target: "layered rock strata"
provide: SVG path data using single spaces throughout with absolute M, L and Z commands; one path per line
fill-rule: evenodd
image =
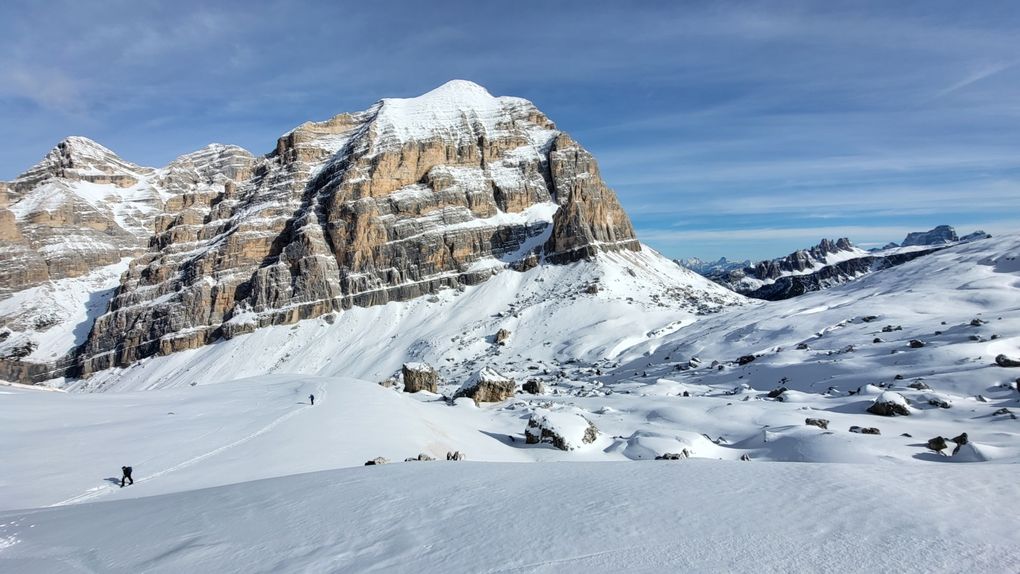
M 82 160 L 60 148 L 10 186 L 15 225 L 0 208 L 0 234 L 11 237 L 11 257 L 27 235 L 25 262 L 6 271 L 0 287 L 15 290 L 57 274 L 81 273 L 128 255 L 134 257 L 107 309 L 95 322 L 85 343 L 74 352 L 76 377 L 143 358 L 193 348 L 269 325 L 288 323 L 349 308 L 409 299 L 450 287 L 477 283 L 506 268 L 525 269 L 541 262 L 564 263 L 590 258 L 603 251 L 640 250 L 630 220 L 601 178 L 594 158 L 525 99 L 493 96 L 471 82 L 453 81 L 415 99 L 385 99 L 365 111 L 303 124 L 280 138 L 271 154 L 256 158 L 237 147 L 211 146 L 160 169 L 141 168 L 120 160 L 102 146 L 71 142 L 89 151 Z M 92 229 L 114 239 L 78 265 L 32 256 L 43 234 L 20 223 L 35 217 L 63 218 L 54 228 Z M 121 201 L 89 211 L 82 193 L 73 193 L 67 212 L 17 207 L 52 181 L 71 181 L 119 189 Z

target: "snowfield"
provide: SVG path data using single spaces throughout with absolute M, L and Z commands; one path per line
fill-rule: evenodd
M 962 466 L 876 468 L 865 465 L 769 464 L 706 461 L 668 462 L 520 464 L 441 461 L 408 463 L 318 472 L 167 495 L 47 509 L 0 512 L 0 569 L 12 572 L 458 572 L 489 573 L 534 572 L 1011 572 L 1020 563 L 1014 506 L 1020 493 L 1013 468 Z
M 1020 563 L 1017 466 L 1020 461 L 1020 369 L 995 364 L 998 355 L 1020 359 L 1020 234 L 960 244 L 836 288 L 778 302 L 751 302 L 713 285 L 651 252 L 601 255 L 596 262 L 501 272 L 481 285 L 277 327 L 96 375 L 87 381 L 53 381 L 67 392 L 0 386 L 0 571 L 21 572 L 719 572 L 1014 572 Z M 543 387 L 496 404 L 448 398 L 482 371 Z M 399 370 L 405 362 L 428 362 L 440 375 L 439 393 L 403 393 Z M 136 484 L 120 489 L 119 466 L 133 465 Z M 900 413 L 891 417 L 868 412 L 881 402 Z M 948 445 L 941 453 L 928 448 L 928 440 L 942 436 Z M 466 454 L 466 461 L 446 461 L 454 450 Z M 363 467 L 378 456 L 391 464 Z M 404 462 L 421 454 L 437 460 Z

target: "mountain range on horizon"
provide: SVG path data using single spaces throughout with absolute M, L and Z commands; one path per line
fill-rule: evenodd
M 728 260 L 724 257 L 716 261 L 706 261 L 696 258 L 674 260 L 678 264 L 748 297 L 769 300 L 780 300 L 846 283 L 874 271 L 898 265 L 949 246 L 992 237 L 983 231 L 976 231 L 962 237 L 958 236 L 954 228 L 948 225 L 940 225 L 928 231 L 908 233 L 901 244 L 892 242 L 882 247 L 865 250 L 857 247 L 846 237 L 835 240 L 825 239 L 811 248 L 798 250 L 783 257 L 753 263 L 749 260 L 738 262 Z

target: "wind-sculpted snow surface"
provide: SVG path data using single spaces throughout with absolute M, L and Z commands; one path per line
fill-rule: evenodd
M 625 463 L 493 464 L 437 461 L 408 463 L 306 474 L 152 497 L 50 509 L 0 512 L 0 569 L 13 572 L 68 572 L 86 568 L 92 572 L 425 572 L 557 573 L 766 572 L 1009 572 L 1020 560 L 1014 537 L 1018 523 L 1010 508 L 1020 494 L 1012 468 L 903 468 L 860 465 L 804 465 L 701 461 Z

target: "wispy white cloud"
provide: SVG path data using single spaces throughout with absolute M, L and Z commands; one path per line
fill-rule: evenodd
M 932 99 L 937 99 L 943 97 L 1011 69 L 1016 66 L 1019 62 L 1011 62 L 1007 63 L 997 63 L 982 65 L 975 71 L 969 74 L 965 77 L 942 90 L 935 93 Z
M 38 67 L 34 68 L 13 65 L 0 69 L 0 98 L 7 97 L 24 98 L 47 110 L 48 113 L 77 114 L 83 110 L 81 99 L 81 87 L 78 81 L 58 69 Z

